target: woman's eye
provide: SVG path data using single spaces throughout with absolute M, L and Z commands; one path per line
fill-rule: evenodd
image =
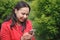
M 28 16 L 30 14 L 25 14 Z
M 25 13 L 22 13 L 22 15 L 25 15 Z

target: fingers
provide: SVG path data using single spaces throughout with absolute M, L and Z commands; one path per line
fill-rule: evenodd
M 32 37 L 33 36 L 28 33 L 24 33 L 22 37 L 22 39 L 26 40 L 24 39 L 28 40 L 26 39 L 30 40 Z
M 26 33 L 22 36 L 24 36 L 24 38 L 31 39 L 32 37 L 33 36 L 28 33 Z
M 32 35 L 34 35 L 35 31 L 35 29 L 31 29 L 33 30 L 30 30 L 29 34 Z

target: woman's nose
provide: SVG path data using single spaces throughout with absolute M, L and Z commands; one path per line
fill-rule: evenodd
M 24 18 L 27 18 L 26 14 L 25 16 L 24 14 Z

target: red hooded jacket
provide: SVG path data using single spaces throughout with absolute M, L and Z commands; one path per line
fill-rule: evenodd
M 17 25 L 16 23 L 14 27 L 13 26 L 11 30 L 10 26 L 12 21 L 10 19 L 9 21 L 2 23 L 1 30 L 1 40 L 20 40 L 22 35 L 23 35 L 23 32 L 21 32 L 22 27 Z M 24 33 L 27 32 L 28 32 L 32 29 L 32 25 L 30 20 L 27 20 L 26 23 L 26 30 L 25 28 Z M 31 39 L 34 40 L 34 37 Z

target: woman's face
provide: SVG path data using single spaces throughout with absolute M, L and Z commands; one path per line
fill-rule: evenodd
M 29 13 L 29 8 L 28 7 L 25 7 L 21 8 L 19 10 L 15 9 L 15 13 L 17 17 L 20 22 L 24 22 L 28 17 Z

